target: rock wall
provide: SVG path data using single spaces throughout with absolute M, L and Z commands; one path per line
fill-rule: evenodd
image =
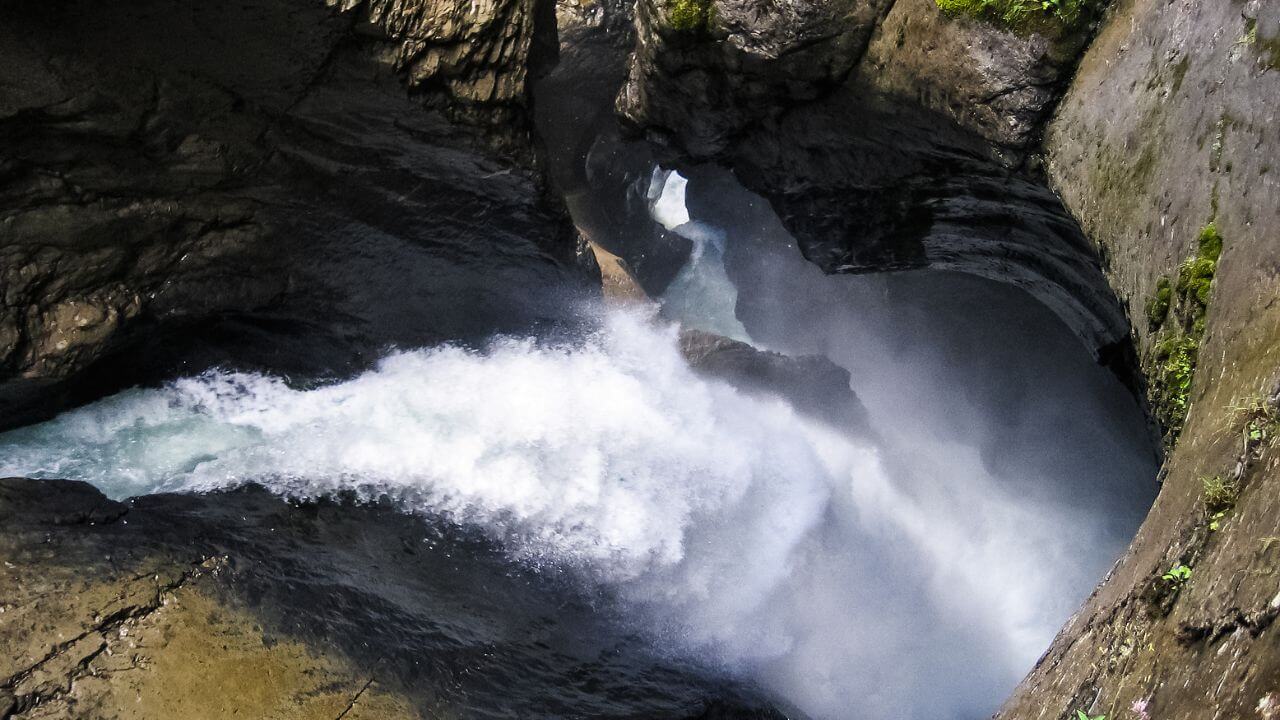
M 651 182 L 655 161 L 651 147 L 644 141 L 625 137 L 615 110 L 615 100 L 626 79 L 629 55 L 635 47 L 634 12 L 629 0 L 584 1 L 559 4 L 560 62 L 534 87 L 536 127 L 547 151 L 547 167 L 554 189 L 564 198 L 579 232 L 596 246 L 621 257 L 648 294 L 660 294 L 674 278 L 690 254 L 691 242 L 659 225 L 649 214 Z
M 1056 197 L 1045 188 L 1033 151 L 1085 38 L 1079 31 L 1016 33 L 984 22 L 944 15 L 931 0 L 898 0 L 892 3 L 784 3 L 759 7 L 709 1 L 706 26 L 695 32 L 673 27 L 672 12 L 680 3 L 641 2 L 637 6 L 637 48 L 618 105 L 634 130 L 668 147 L 664 161 L 674 164 L 710 160 L 729 166 L 748 189 L 767 198 L 810 260 L 829 272 L 864 272 L 931 267 L 968 272 L 1020 285 L 1050 306 L 1106 361 L 1122 369 L 1128 361 L 1126 322 L 1101 273 L 1094 253 Z
M 0 717 L 10 720 L 117 718 L 121 720 L 213 720 L 239 716 L 285 720 L 472 718 L 530 717 L 697 718 L 776 720 L 779 716 L 741 688 L 684 674 L 641 650 L 636 641 L 601 635 L 588 599 L 573 597 L 552 579 L 516 568 L 489 542 L 383 505 L 339 501 L 289 503 L 255 487 L 205 495 L 152 495 L 121 503 L 108 500 L 84 482 L 0 479 Z
M 1162 277 L 1177 289 L 1182 264 L 1199 256 L 1198 239 L 1211 222 L 1222 240 L 1187 395 L 1186 421 L 1166 463 L 1163 492 L 1127 554 L 1083 609 L 1071 621 L 999 715 L 1005 718 L 1067 718 L 1077 710 L 1113 718 L 1280 718 L 1280 496 L 1280 453 L 1276 446 L 1276 393 L 1280 372 L 1280 230 L 1280 65 L 1274 50 L 1280 35 L 1280 6 L 1266 2 L 1121 0 L 1108 17 L 1049 127 L 1046 144 L 1050 180 L 1108 260 L 1108 278 L 1127 306 L 1147 373 L 1154 383 L 1170 372 L 1160 347 L 1175 330 L 1153 305 Z
M 939 12 L 934 0 L 896 0 L 880 25 L 859 69 L 859 80 L 882 93 L 905 99 L 946 116 L 1012 154 L 1034 149 L 1046 119 L 1061 95 L 1088 34 L 1080 28 L 1060 29 L 1049 32 L 1013 32 L 983 20 L 952 16 Z
M 558 203 L 547 199 L 535 168 L 527 88 L 534 75 L 555 58 L 553 4 L 544 0 L 469 2 L 296 0 L 226 4 L 150 0 L 121 7 L 89 2 L 6 4 L 0 11 L 0 297 L 0 428 L 32 421 L 63 406 L 128 384 L 223 363 L 307 376 L 349 373 L 390 344 L 415 344 L 521 324 L 554 314 L 551 288 L 574 283 L 574 233 Z
M 1135 718 L 1280 718 L 1280 655 L 1274 620 L 1280 616 L 1280 407 L 1280 175 L 1280 6 L 1260 1 L 1121 0 L 1109 10 L 1086 53 L 1087 33 L 1010 32 L 986 22 L 945 16 L 929 0 L 898 0 L 886 8 L 845 82 L 829 85 L 817 96 L 748 114 L 728 100 L 701 106 L 683 116 L 672 109 L 693 86 L 731 88 L 750 77 L 730 61 L 721 14 L 733 18 L 734 6 L 714 1 L 696 35 L 669 28 L 677 3 L 639 5 L 638 48 L 619 106 L 636 129 L 667 146 L 670 164 L 705 158 L 728 165 L 748 188 L 767 197 L 810 259 L 832 273 L 927 266 L 958 269 L 1021 284 L 1059 312 L 1088 341 L 1130 356 L 1119 364 L 1141 372 L 1133 387 L 1146 389 L 1169 446 L 1161 495 L 1130 549 L 1000 712 L 1004 718 Z M 780 24 L 786 14 L 768 8 L 762 13 Z

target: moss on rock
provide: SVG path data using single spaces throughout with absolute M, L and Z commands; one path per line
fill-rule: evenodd
M 1198 233 L 1196 253 L 1180 263 L 1176 281 L 1171 285 L 1167 276 L 1157 280 L 1155 293 L 1147 305 L 1148 319 L 1153 331 L 1164 327 L 1164 333 L 1154 344 L 1147 363 L 1148 376 L 1151 380 L 1148 393 L 1153 415 L 1161 426 L 1166 443 L 1171 445 L 1181 430 L 1189 405 L 1190 393 L 1218 261 L 1222 251 L 1223 239 L 1214 222 L 1210 222 Z
M 666 6 L 668 23 L 672 29 L 686 33 L 700 33 L 705 31 L 714 20 L 716 14 L 714 0 L 667 0 Z
M 1151 330 L 1157 330 L 1164 322 L 1170 308 L 1172 296 L 1172 290 L 1171 283 L 1168 277 L 1162 276 L 1157 280 L 1156 289 L 1146 307 L 1147 317 Z
M 1069 31 L 1083 25 L 1101 3 L 1097 0 L 934 0 L 940 9 L 951 16 L 964 16 L 992 22 L 1019 32 L 1044 31 Z
M 1280 69 L 1280 34 L 1270 37 L 1260 36 L 1257 29 L 1258 21 L 1254 18 L 1246 18 L 1246 33 L 1241 39 L 1242 43 L 1253 47 L 1257 53 L 1260 61 L 1265 68 L 1269 70 Z
M 1181 428 L 1189 406 L 1190 391 L 1198 358 L 1199 340 L 1190 334 L 1175 332 L 1162 340 L 1154 349 L 1152 366 L 1148 372 L 1151 378 L 1150 399 L 1152 410 L 1163 431 L 1167 443 L 1172 444 Z

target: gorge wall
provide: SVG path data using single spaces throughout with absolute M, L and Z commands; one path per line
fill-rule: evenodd
M 747 188 L 767 198 L 810 260 L 829 272 L 865 272 L 926 267 L 964 271 L 1019 285 L 1051 307 L 1108 362 L 1127 354 L 1125 317 L 1098 272 L 1096 255 L 1056 196 L 1045 187 L 1034 150 L 1045 120 L 1068 76 L 1084 39 L 1078 30 L 1023 36 L 978 20 L 946 17 L 929 0 L 893 3 L 775 3 L 762 10 L 754 4 L 712 3 L 714 20 L 692 29 L 675 27 L 661 4 L 637 4 L 637 49 L 617 105 L 633 129 L 668 149 L 667 162 L 713 161 L 728 165 Z
M 553 288 L 578 284 L 574 233 L 560 204 L 543 191 L 529 124 L 529 84 L 556 56 L 554 8 L 550 2 L 284 2 L 226 6 L 153 0 L 124 8 L 79 2 L 0 8 L 0 228 L 0 428 L 21 424 L 119 387 L 219 364 L 266 368 L 307 378 L 347 373 L 368 363 L 387 346 L 463 338 L 556 315 Z
M 1280 667 L 1275 620 L 1280 613 L 1280 478 L 1274 441 L 1280 344 L 1280 182 L 1272 168 L 1280 154 L 1280 70 L 1274 48 L 1280 33 L 1280 6 L 1263 2 L 1166 3 L 1124 0 L 1113 7 L 1047 130 L 1045 149 L 1050 180 L 1109 262 L 1108 277 L 1127 307 L 1159 417 L 1185 422 L 1167 461 L 1163 491 L 1129 551 L 1005 706 L 1002 718 L 1057 717 L 1073 708 L 1117 718 L 1273 718 L 1280 714 Z M 1213 280 L 1204 302 L 1188 300 L 1205 269 Z M 1190 568 L 1186 581 L 1162 578 L 1175 566 Z M 1215 266 L 1204 261 L 1212 256 L 1215 235 L 1222 248 Z
M 552 186 L 571 207 L 594 191 L 618 199 L 586 216 L 584 234 L 643 233 L 646 253 L 626 259 L 647 283 L 667 283 L 689 248 L 653 224 L 632 226 L 644 200 L 621 193 L 658 159 L 675 168 L 720 163 L 771 204 L 810 260 L 830 273 L 927 267 L 961 270 L 1022 286 L 1059 314 L 1096 353 L 1148 394 L 1169 441 L 1162 493 L 1132 547 L 1000 712 L 1006 718 L 1280 718 L 1280 475 L 1277 471 L 1280 228 L 1280 7 L 1262 0 L 1120 0 L 1093 25 L 1014 32 L 987 21 L 943 14 L 931 0 L 637 3 L 592 3 L 560 3 L 564 75 L 548 74 L 556 53 L 554 6 L 541 0 L 469 3 L 432 0 L 296 1 L 209 7 L 153 0 L 121 7 L 85 2 L 0 7 L 0 428 L 19 425 L 125 385 L 224 363 L 310 379 L 351 373 L 387 348 L 564 321 L 563 303 L 586 289 L 574 231 Z M 216 500 L 162 496 L 128 508 L 75 485 L 54 493 L 17 479 L 0 484 L 6 546 L 0 636 L 23 652 L 0 672 L 0 717 L 82 712 L 145 718 L 228 710 L 227 704 L 121 710 L 142 690 L 162 693 L 164 662 L 188 662 L 212 608 L 221 608 L 219 668 L 245 687 L 275 676 L 264 695 L 288 693 L 287 716 L 413 716 L 418 667 L 408 651 L 388 659 L 361 648 L 363 627 L 330 636 L 306 635 L 278 611 L 327 594 L 337 579 L 413 554 L 418 537 L 371 507 L 386 535 L 368 538 L 329 505 L 295 507 L 242 490 Z M 671 717 L 770 717 L 765 710 L 706 702 L 712 691 L 679 685 L 661 711 Z M 331 620 L 371 602 L 418 630 L 431 625 L 393 597 L 345 589 L 318 611 Z M 129 632 L 175 643 L 133 680 L 113 657 L 133 654 Z M 320 556 L 324 562 L 297 598 L 265 586 L 261 568 L 283 577 Z M 24 611 L 74 579 L 72 598 L 35 618 Z M 532 114 L 589 131 L 533 137 Z M 581 105 L 530 102 L 538 79 L 550 98 L 581 90 Z M 542 140 L 573 161 L 559 166 L 538 153 Z M 249 679 L 232 671 L 245 656 L 262 672 Z M 405 582 L 427 587 L 426 569 Z M 486 653 L 483 640 L 456 652 Z
M 808 258 L 829 272 L 859 272 L 924 266 L 959 269 L 1021 285 L 1057 311 L 1106 360 L 1134 368 L 1169 450 L 1159 499 L 1131 548 L 999 713 L 1006 718 L 1075 718 L 1077 711 L 1114 718 L 1280 717 L 1280 662 L 1273 623 L 1280 611 L 1280 554 L 1276 450 L 1280 317 L 1276 303 L 1280 250 L 1280 183 L 1277 179 L 1280 9 L 1267 2 L 1121 2 L 1072 29 L 1002 28 L 1000 22 L 948 15 L 928 0 L 900 0 L 890 5 L 776 3 L 764 8 L 709 1 L 689 23 L 684 4 L 638 3 L 638 48 L 617 104 L 632 128 L 666 149 L 667 163 L 725 163 L 747 187 L 767 197 Z

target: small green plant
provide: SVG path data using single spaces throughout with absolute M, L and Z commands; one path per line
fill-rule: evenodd
M 1280 429 L 1280 413 L 1275 406 L 1260 395 L 1233 401 L 1229 408 L 1231 425 L 1240 425 L 1244 443 L 1247 449 L 1270 442 Z
M 671 27 L 678 31 L 688 33 L 697 33 L 705 31 L 715 18 L 716 13 L 714 0 L 667 0 L 668 21 Z
M 1155 366 L 1152 370 L 1152 399 L 1153 411 L 1157 419 L 1170 435 L 1175 436 L 1182 426 L 1188 409 L 1191 388 L 1198 356 L 1199 345 L 1197 339 L 1189 335 L 1174 334 L 1168 336 L 1156 345 L 1154 352 Z
M 1180 586 L 1190 579 L 1192 572 L 1191 568 L 1183 564 L 1179 563 L 1172 566 L 1170 570 L 1161 576 L 1162 579 L 1175 585 Z
M 1233 507 L 1239 492 L 1237 480 L 1219 475 L 1201 477 L 1202 491 L 1202 499 L 1206 512 L 1211 516 L 1227 511 Z
M 1225 518 L 1227 511 L 1223 510 L 1215 513 L 1210 516 L 1208 524 L 1208 529 L 1212 532 L 1219 530 L 1221 521 Z
M 1107 720 L 1105 715 L 1092 716 L 1080 710 L 1076 710 L 1075 720 Z

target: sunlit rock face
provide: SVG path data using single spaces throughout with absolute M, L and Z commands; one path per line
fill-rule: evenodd
M 518 707 L 523 718 L 567 717 L 756 720 L 783 719 L 743 685 L 692 673 L 615 630 L 592 596 L 577 593 L 557 576 L 514 564 L 480 534 L 439 519 L 425 520 L 388 505 L 345 501 L 287 502 L 256 486 L 203 495 L 152 495 L 125 502 L 110 501 L 87 483 L 0 478 L 0 552 L 13 561 L 0 569 L 6 588 L 0 629 L 0 713 L 16 719 L 112 716 L 146 719 L 276 716 L 299 720 L 332 720 L 337 717 L 418 720 L 443 714 L 497 720 Z
M 1157 347 L 1188 329 L 1150 309 L 1162 281 L 1176 285 L 1182 265 L 1197 254 L 1201 232 L 1211 223 L 1223 243 L 1211 285 L 1193 372 L 1186 379 L 1186 418 L 1173 446 L 1161 496 L 1123 561 L 1062 633 L 1041 664 L 1008 700 L 1000 717 L 1018 719 L 1077 708 L 1090 714 L 1178 720 L 1206 717 L 1280 717 L 1280 582 L 1280 478 L 1275 437 L 1252 439 L 1259 417 L 1276 413 L 1280 346 L 1280 194 L 1280 104 L 1280 6 L 1273 2 L 1166 3 L 1143 1 L 1117 4 L 1088 50 L 1045 135 L 1047 176 L 1090 236 L 1110 257 L 1108 278 L 1127 307 L 1145 370 L 1159 379 L 1163 361 Z M 1217 476 L 1234 483 L 1238 491 L 1231 510 L 1214 522 L 1209 490 Z M 1179 588 L 1162 577 L 1179 562 L 1191 567 L 1192 579 Z
M 339 6 L 315 0 L 181 6 L 157 0 L 115 8 L 93 3 L 7 5 L 0 13 L 0 208 L 0 425 L 18 424 L 114 387 L 214 364 L 237 364 L 311 376 L 346 372 L 375 358 L 382 346 L 477 334 L 553 316 L 555 287 L 575 283 L 573 231 L 555 204 L 547 201 L 533 172 L 527 108 L 529 80 L 554 58 L 554 20 L 549 3 L 344 2 Z

